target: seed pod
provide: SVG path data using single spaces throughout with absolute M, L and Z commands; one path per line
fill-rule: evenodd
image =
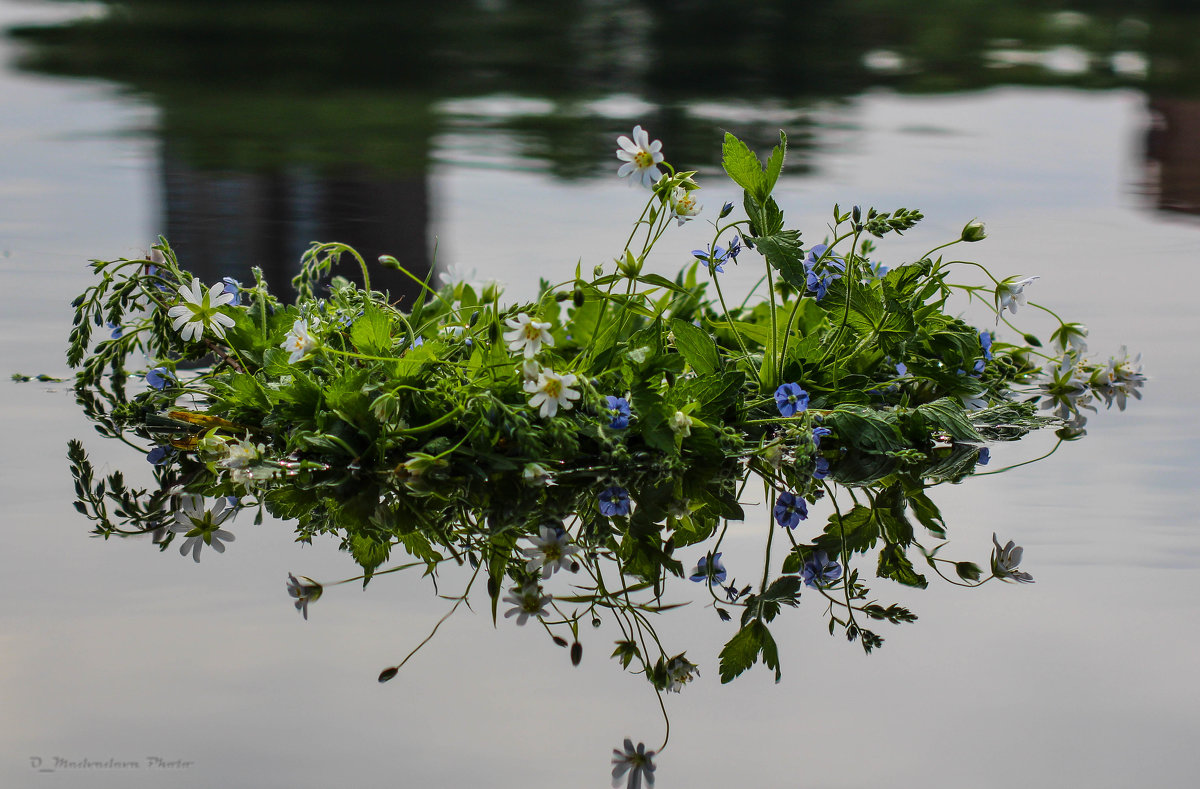
M 577 667 L 580 663 L 582 658 L 583 648 L 580 642 L 577 641 L 572 644 L 570 653 L 572 665 Z
M 390 667 L 381 672 L 378 678 L 378 682 L 383 683 L 389 681 L 397 675 L 398 671 L 398 667 Z

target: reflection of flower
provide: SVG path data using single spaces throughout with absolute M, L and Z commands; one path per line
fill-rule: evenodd
M 611 420 L 609 426 L 612 429 L 625 429 L 629 426 L 630 411 L 630 407 L 628 402 L 625 398 L 609 395 L 606 398 L 606 404 Z
M 723 583 L 727 577 L 727 571 L 721 561 L 721 551 L 712 555 L 711 573 L 708 556 L 701 557 L 690 578 L 693 582 L 702 582 L 707 581 L 711 585 L 715 583 Z
M 787 383 L 778 387 L 774 395 L 779 412 L 783 417 L 790 417 L 807 409 L 809 402 L 809 397 L 806 391 L 802 389 L 795 383 Z
M 618 170 L 618 177 L 633 176 L 631 184 L 638 181 L 644 186 L 650 189 L 662 173 L 656 165 L 665 159 L 661 151 L 662 143 L 657 140 L 650 142 L 648 134 L 639 124 L 632 131 L 633 139 L 621 135 L 617 141 L 620 147 L 616 154 L 618 158 L 624 162 Z
M 225 468 L 236 469 L 244 468 L 261 458 L 265 449 L 263 445 L 257 445 L 247 439 L 231 441 L 226 444 L 226 457 L 218 463 Z
M 522 478 L 528 483 L 532 485 L 553 485 L 552 474 L 550 470 L 541 464 L 530 462 L 525 465 L 522 474 Z
M 535 584 L 529 584 L 519 589 L 513 588 L 503 600 L 507 603 L 511 603 L 515 606 L 505 613 L 505 618 L 517 617 L 517 625 L 524 625 L 531 616 L 542 617 L 548 614 L 546 607 L 552 600 L 551 596 L 542 594 L 541 586 Z
M 1044 409 L 1050 409 L 1065 422 L 1081 416 L 1079 412 L 1081 408 L 1096 410 L 1090 403 L 1093 399 L 1088 381 L 1083 375 L 1075 357 L 1069 353 L 1064 355 L 1057 365 L 1052 363 L 1042 372 L 1046 379 L 1038 386 L 1044 398 L 1039 406 Z
M 825 587 L 831 584 L 842 576 L 842 567 L 837 562 L 830 560 L 825 551 L 818 550 L 810 556 L 803 566 L 801 574 L 804 583 L 811 587 Z
M 812 441 L 815 448 L 819 448 L 823 437 L 830 435 L 832 433 L 831 429 L 824 427 L 814 427 L 812 433 Z
M 152 369 L 147 372 L 145 378 L 146 382 L 153 388 L 157 390 L 162 391 L 170 384 L 174 382 L 175 378 L 168 368 L 159 366 Z
M 681 654 L 669 660 L 666 666 L 667 682 L 665 690 L 669 692 L 680 693 L 684 685 L 699 675 L 698 666 L 690 661 Z
M 225 547 L 221 541 L 232 542 L 235 538 L 233 534 L 219 527 L 235 513 L 228 498 L 220 498 L 211 511 L 204 508 L 204 497 L 197 495 L 185 495 L 181 501 L 179 510 L 174 513 L 176 523 L 170 527 L 172 532 L 184 535 L 185 539 L 180 548 L 180 555 L 186 555 L 190 551 L 195 562 L 199 562 L 199 557 L 202 547 L 207 544 L 219 553 L 224 553 Z
M 822 457 L 817 457 L 814 463 L 814 469 L 812 475 L 813 479 L 820 480 L 825 479 L 829 474 L 830 470 L 829 459 Z
M 522 553 L 527 557 L 526 572 L 534 573 L 540 570 L 543 579 L 548 579 L 557 570 L 570 568 L 573 561 L 571 557 L 580 550 L 577 546 L 570 545 L 569 537 L 564 530 L 552 526 L 544 525 L 540 527 L 538 536 L 529 538 L 534 545 L 522 549 Z
M 806 502 L 801 498 L 797 497 L 791 492 L 785 491 L 779 495 L 773 510 L 773 514 L 777 523 L 790 529 L 795 528 L 802 519 L 806 519 L 808 514 Z
M 993 575 L 1003 581 L 1012 581 L 1020 583 L 1031 583 L 1035 581 L 1031 575 L 1017 569 L 1023 554 L 1023 548 L 1017 545 L 1011 540 L 1002 548 L 999 543 L 995 532 L 993 536 L 994 547 L 991 563 Z
M 577 382 L 577 377 L 570 373 L 560 375 L 550 370 L 542 370 L 535 381 L 525 381 L 524 390 L 532 395 L 529 401 L 529 406 L 539 409 L 539 413 L 542 418 L 554 418 L 560 406 L 566 411 L 573 407 L 572 401 L 580 398 L 580 391 L 570 388 Z
M 233 300 L 231 295 L 225 292 L 223 283 L 214 284 L 208 291 L 204 291 L 203 286 L 198 278 L 193 278 L 189 285 L 181 285 L 178 289 L 179 296 L 183 299 L 183 303 L 169 308 L 167 315 L 173 320 L 172 328 L 179 332 L 185 341 L 198 341 L 202 336 L 205 329 L 210 330 L 219 340 L 225 337 L 225 328 L 235 326 L 234 319 L 218 311 L 219 307 L 230 304 Z
M 313 336 L 306 320 L 302 319 L 297 319 L 280 347 L 290 352 L 288 363 L 293 364 L 301 360 L 318 347 L 318 341 Z
M 1092 376 L 1097 392 L 1105 399 L 1106 407 L 1110 408 L 1114 401 L 1120 410 L 1124 411 L 1128 395 L 1141 400 L 1140 388 L 1146 379 L 1141 370 L 1141 353 L 1131 360 L 1125 346 L 1120 346 L 1120 357 L 1112 357 L 1100 371 Z
M 150 450 L 146 456 L 146 460 L 156 466 L 165 463 L 172 453 L 172 449 L 167 446 L 157 446 Z
M 656 751 L 647 751 L 643 742 L 639 743 L 635 748 L 630 738 L 625 738 L 623 745 L 623 750 L 614 749 L 613 756 L 612 787 L 619 787 L 624 777 L 626 789 L 641 789 L 644 783 L 648 787 L 653 787 L 655 766 L 652 761 Z
M 611 486 L 603 491 L 598 495 L 600 513 L 608 517 L 628 515 L 631 510 L 629 493 L 625 489 L 618 486 Z
M 554 347 L 555 343 L 548 330 L 552 324 L 548 322 L 541 322 L 533 320 L 527 313 L 521 312 L 514 318 L 507 319 L 505 323 L 512 330 L 504 332 L 504 338 L 507 343 L 510 352 L 522 351 L 525 359 L 531 359 L 540 351 L 543 344 L 549 347 Z
M 981 447 L 978 452 L 976 462 L 977 465 L 987 465 L 990 460 L 990 451 L 988 447 Z
M 998 286 L 996 292 L 996 297 L 998 305 L 997 324 L 1005 309 L 1016 315 L 1018 305 L 1026 303 L 1024 289 L 1040 277 L 1034 276 L 1018 280 L 1011 278 L 1007 279 Z
M 323 591 L 323 586 L 309 578 L 302 576 L 298 578 L 289 572 L 287 586 L 287 591 L 295 600 L 295 608 L 302 613 L 304 619 L 307 620 L 308 608 L 309 603 L 319 599 Z

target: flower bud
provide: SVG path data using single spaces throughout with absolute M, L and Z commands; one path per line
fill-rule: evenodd
M 580 642 L 576 641 L 571 645 L 570 655 L 571 661 L 573 666 L 578 666 L 580 663 L 582 658 L 583 648 Z
M 381 255 L 378 259 L 379 264 L 387 269 L 398 270 L 401 268 L 399 261 L 394 256 L 388 255 Z
M 719 214 L 719 219 L 725 218 L 727 216 L 732 212 L 734 206 L 732 202 L 725 202 L 722 207 Z
M 597 278 L 603 276 L 604 270 L 603 265 L 597 264 L 593 270 L 593 276 Z
M 984 223 L 978 220 L 971 220 L 963 229 L 961 235 L 961 239 L 966 242 L 975 242 L 980 241 L 986 238 L 986 231 Z

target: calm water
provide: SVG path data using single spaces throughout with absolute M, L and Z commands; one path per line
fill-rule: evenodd
M 820 238 L 832 203 L 920 207 L 929 219 L 907 236 L 882 245 L 878 258 L 898 264 L 953 236 L 973 216 L 987 220 L 990 238 L 968 251 L 998 272 L 1040 276 L 1032 296 L 1090 327 L 1093 353 L 1142 352 L 1150 379 L 1142 402 L 1091 419 L 1087 438 L 1034 465 L 936 491 L 957 554 L 986 559 L 993 531 L 1021 543 L 1036 585 L 914 591 L 877 582 L 875 592 L 913 607 L 921 621 L 886 631 L 887 644 L 872 656 L 825 634 L 820 610 L 797 609 L 777 631 L 785 676 L 778 686 L 761 667 L 723 687 L 715 657 L 732 630 L 697 605 L 664 617 L 659 629 L 701 665 L 701 679 L 670 700 L 671 740 L 658 765 L 659 786 L 1189 786 L 1200 765 L 1193 740 L 1200 729 L 1200 538 L 1191 489 L 1200 461 L 1192 395 L 1200 383 L 1195 298 L 1200 238 L 1200 99 L 1178 85 L 1196 54 L 1168 34 L 1191 28 L 1102 17 L 1103 26 L 1036 10 L 988 20 L 1031 45 L 993 41 L 970 62 L 1009 59 L 1008 69 L 912 65 L 942 48 L 917 38 L 888 42 L 879 31 L 840 68 L 808 75 L 833 87 L 782 89 L 740 65 L 724 76 L 698 55 L 697 78 L 667 85 L 654 53 L 663 3 L 572 3 L 566 39 L 609 44 L 578 48 L 579 72 L 539 77 L 524 59 L 482 45 L 489 17 L 516 41 L 541 31 L 503 3 L 478 5 L 437 54 L 427 93 L 397 87 L 427 79 L 411 62 L 388 79 L 333 72 L 305 105 L 294 73 L 257 95 L 215 66 L 188 81 L 188 54 L 140 38 L 141 78 L 70 41 L 57 47 L 0 39 L 0 271 L 7 300 L 0 317 L 3 372 L 62 374 L 70 300 L 89 283 L 86 259 L 141 254 L 159 233 L 177 241 L 184 263 L 210 278 L 260 264 L 278 281 L 309 239 L 347 240 L 427 266 L 431 262 L 507 282 L 512 299 L 531 295 L 538 277 L 565 278 L 618 253 L 641 198 L 616 179 L 613 137 L 642 121 L 679 164 L 695 163 L 710 212 L 735 194 L 714 168 L 723 126 L 765 142 L 781 126 L 799 143 L 777 196 L 809 244 Z M 299 546 L 288 524 L 240 517 L 231 549 L 198 564 L 142 540 L 100 542 L 73 508 L 65 443 L 81 437 L 99 465 L 149 480 L 140 456 L 93 433 L 62 384 L 0 386 L 4 442 L 0 494 L 8 505 L 0 607 L 0 786 L 315 787 L 347 785 L 550 787 L 606 785 L 611 748 L 627 735 L 657 746 L 663 724 L 652 692 L 608 658 L 612 633 L 585 634 L 585 661 L 576 669 L 539 633 L 462 610 L 388 686 L 374 678 L 421 640 L 448 607 L 416 574 L 330 589 L 303 622 L 283 590 L 288 571 L 330 581 L 355 574 L 355 563 L 331 541 Z M 723 545 L 730 568 L 757 563 L 767 512 L 755 506 Z M 0 25 L 73 19 L 82 8 L 0 1 Z M 708 238 L 699 222 L 672 233 L 654 265 L 669 274 Z M 993 449 L 994 467 L 1035 457 L 1054 442 L 1046 435 Z M 140 761 L 141 767 L 37 770 L 60 760 Z M 753 284 L 749 268 L 730 272 L 730 290 Z M 150 756 L 190 766 L 150 768 Z

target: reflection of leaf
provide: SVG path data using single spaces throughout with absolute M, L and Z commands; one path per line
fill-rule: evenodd
M 926 420 L 931 428 L 944 432 L 956 440 L 968 442 L 981 442 L 983 438 L 972 424 L 962 406 L 957 400 L 949 398 L 943 398 L 918 406 L 917 410 Z
M 831 514 L 824 533 L 815 539 L 815 545 L 826 552 L 830 556 L 840 555 L 844 549 L 850 552 L 864 552 L 873 547 L 879 536 L 879 524 L 871 508 L 859 505 L 840 517 L 836 513 Z
M 826 421 L 842 439 L 853 446 L 866 452 L 881 452 L 895 451 L 906 447 L 907 443 L 902 438 L 895 424 L 895 415 L 890 412 L 880 412 L 866 407 L 856 406 L 840 406 L 826 417 Z
M 775 670 L 777 683 L 781 676 L 779 665 L 777 646 L 765 624 L 757 619 L 742 627 L 725 646 L 720 653 L 720 673 L 722 684 L 727 683 L 751 667 L 756 661 L 761 651 L 764 664 Z
M 915 572 L 913 565 L 907 558 L 902 547 L 894 544 L 887 544 L 880 552 L 877 572 L 880 577 L 889 578 L 907 586 L 926 588 L 928 584 L 926 578 L 920 574 Z

